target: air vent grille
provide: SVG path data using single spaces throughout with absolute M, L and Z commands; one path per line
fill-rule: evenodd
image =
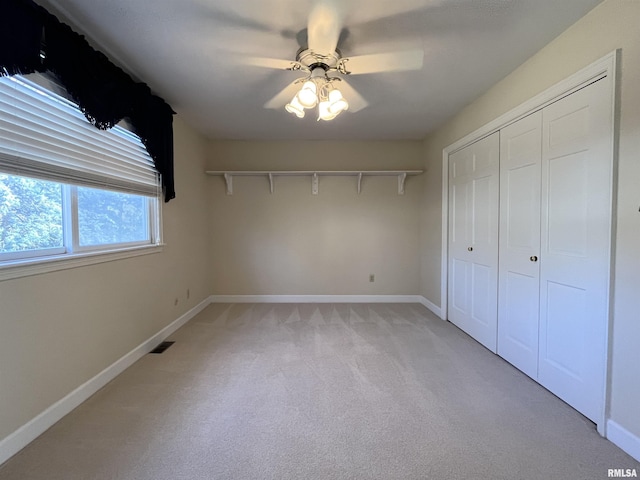
M 158 346 L 153 349 L 150 353 L 155 354 L 161 354 L 176 342 L 170 341 L 162 341 Z

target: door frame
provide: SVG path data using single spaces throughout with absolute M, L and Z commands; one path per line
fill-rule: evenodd
M 610 383 L 612 314 L 611 289 L 612 285 L 615 248 L 615 229 L 617 186 L 617 149 L 619 104 L 618 99 L 618 88 L 619 76 L 618 72 L 620 49 L 610 53 L 523 103 L 443 149 L 442 158 L 442 207 L 441 282 L 440 317 L 444 320 L 448 320 L 448 263 L 449 259 L 448 244 L 448 218 L 449 214 L 448 197 L 448 189 L 449 155 L 554 102 L 596 81 L 601 80 L 608 82 L 610 100 L 613 107 L 611 120 L 612 132 L 609 148 L 612 163 L 611 194 L 610 202 L 611 206 L 609 248 L 608 314 L 605 343 L 605 363 L 603 401 L 603 410 L 597 423 L 598 432 L 606 438 L 606 422 L 609 416 L 610 400 Z

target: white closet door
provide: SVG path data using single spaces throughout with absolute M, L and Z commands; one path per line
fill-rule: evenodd
M 497 340 L 497 291 L 498 219 L 499 155 L 499 135 L 497 132 L 452 154 L 449 160 L 449 265 L 448 304 L 449 320 L 495 353 Z
M 605 368 L 605 345 L 608 311 L 611 217 L 612 162 L 611 149 L 611 104 L 607 79 L 593 84 L 543 109 L 541 260 L 540 266 L 541 290 L 539 353 L 539 382 L 593 421 L 601 421 Z
M 538 111 L 501 130 L 500 135 L 500 218 L 498 334 L 498 354 L 531 377 L 537 379 L 538 357 L 540 235 L 540 176 L 541 162 L 542 112 Z

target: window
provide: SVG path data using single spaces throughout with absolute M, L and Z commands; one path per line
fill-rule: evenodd
M 131 194 L 81 187 L 77 187 L 74 193 L 77 197 L 78 213 L 78 242 L 81 248 L 102 245 L 128 244 L 147 243 L 150 237 L 149 220 L 149 207 L 146 197 Z
M 62 185 L 56 183 L 0 173 L 0 259 L 9 259 L 22 258 L 38 255 L 47 255 L 64 253 Z
M 38 84 L 19 76 L 0 78 L 0 280 L 87 263 L 154 251 L 160 244 L 160 182 L 152 161 L 138 137 L 120 126 L 103 132 L 90 125 L 75 105 L 51 90 L 56 86 L 41 86 L 47 80 L 39 76 Z

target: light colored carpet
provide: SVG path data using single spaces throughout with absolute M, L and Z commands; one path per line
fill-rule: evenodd
M 146 356 L 0 468 L 0 480 L 197 479 L 561 479 L 605 479 L 609 468 L 638 468 L 640 464 L 596 433 L 594 425 L 523 374 L 420 305 L 378 304 L 213 304 L 171 337 L 176 343 L 163 354 Z

